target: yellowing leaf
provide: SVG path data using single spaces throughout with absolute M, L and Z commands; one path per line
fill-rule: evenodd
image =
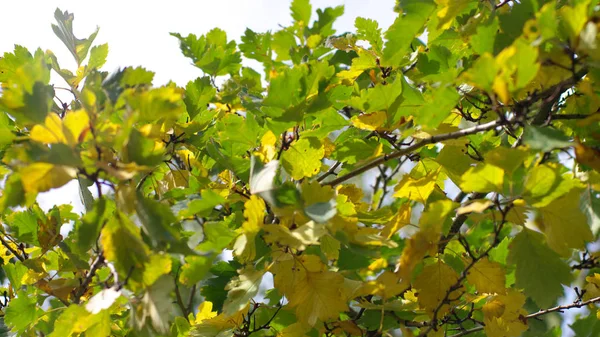
M 585 289 L 584 300 L 588 300 L 593 298 L 600 297 L 600 274 L 596 273 L 593 274 L 595 275 L 587 276 L 586 278 L 586 282 L 588 282 L 585 286 L 584 291 Z
M 414 179 L 409 175 L 405 175 L 395 188 L 394 197 L 401 198 L 406 198 L 420 202 L 425 204 L 430 194 L 434 191 L 439 172 L 439 169 L 419 179 Z
M 381 231 L 381 235 L 389 239 L 399 230 L 410 223 L 412 209 L 409 203 L 403 203 L 400 207 L 397 213 L 392 220 L 386 223 L 382 232 Z
M 161 277 L 161 276 L 170 272 L 172 265 L 172 261 L 169 255 L 163 254 L 153 254 L 145 265 L 143 273 L 143 281 L 146 286 L 150 286 L 155 283 L 157 279 Z
M 68 111 L 63 120 L 56 114 L 52 113 L 47 116 L 43 125 L 39 124 L 33 127 L 30 135 L 31 139 L 46 144 L 62 143 L 73 146 L 79 143 L 85 135 L 85 133 L 89 128 L 89 118 L 86 110 Z
M 340 242 L 329 234 L 328 234 L 321 237 L 320 244 L 321 250 L 326 257 L 331 260 L 337 260 L 339 257 L 339 253 L 341 246 Z
M 256 195 L 252 195 L 249 200 L 244 203 L 244 216 L 246 220 L 238 231 L 240 235 L 237 239 L 234 245 L 234 254 L 239 257 L 242 262 L 252 261 L 255 257 L 256 253 L 255 238 L 263 225 L 266 208 L 264 201 Z
M 290 230 L 286 227 L 280 224 L 265 226 L 265 242 L 282 246 L 286 246 L 298 250 L 305 250 L 307 245 L 315 245 L 319 244 L 319 240 L 323 235 L 327 234 L 327 230 L 324 224 L 318 224 L 313 221 L 310 221 L 305 224 L 293 230 Z
M 588 166 L 600 173 L 600 151 L 598 150 L 584 145 L 579 142 L 577 142 L 575 146 L 575 153 L 577 162 L 584 165 Z
M 498 167 L 488 164 L 483 163 L 471 168 L 462 175 L 462 181 L 460 184 L 462 191 L 486 192 L 496 191 L 501 193 L 504 180 L 504 171 Z
M 527 312 L 522 308 L 525 303 L 525 296 L 516 290 L 510 289 L 506 295 L 499 295 L 495 296 L 491 299 L 483 306 L 482 310 L 484 314 L 484 330 L 487 336 L 500 337 L 518 337 L 528 328 L 522 317 L 526 316 Z
M 466 205 L 461 207 L 457 209 L 457 215 L 472 213 L 481 213 L 488 209 L 492 204 L 492 200 L 482 199 L 480 200 L 474 200 Z
M 487 257 L 485 257 L 476 262 L 468 272 L 467 277 L 467 281 L 475 286 L 475 287 L 479 293 L 496 293 L 503 294 L 506 292 L 505 285 L 506 279 L 505 272 L 499 263 L 490 261 Z
M 584 249 L 586 242 L 591 242 L 594 238 L 586 217 L 581 211 L 579 205 L 581 190 L 577 189 L 572 189 L 569 193 L 560 198 L 556 199 L 546 206 L 538 209 L 538 214 L 535 220 L 535 224 L 539 228 L 546 234 L 548 245 L 561 255 L 566 256 L 570 254 L 570 248 Z
M 59 165 L 55 165 L 48 163 L 34 163 L 20 170 L 23 187 L 26 193 L 36 194 L 39 192 L 44 192 L 54 188 L 60 187 L 76 177 L 76 169 L 71 167 Z
M 457 297 L 453 294 L 446 297 L 451 288 L 458 280 L 458 274 L 449 266 L 440 260 L 423 268 L 422 272 L 415 278 L 414 286 L 418 293 L 418 302 L 420 307 L 426 310 L 427 314 L 431 317 L 433 317 L 434 312 L 438 306 L 443 300 L 454 299 Z M 439 310 L 438 315 L 440 316 L 448 312 L 450 307 L 448 304 L 443 304 Z
M 340 312 L 346 311 L 348 307 L 342 293 L 342 289 L 344 281 L 342 275 L 332 271 L 316 272 L 317 273 L 308 272 L 305 277 L 300 280 L 293 292 L 287 295 L 289 301 L 288 305 L 295 309 L 296 315 L 300 321 L 312 326 L 316 324 L 318 320 L 324 321 L 337 318 Z
M 247 306 L 249 302 L 257 293 L 265 271 L 263 270 L 256 270 L 251 267 L 239 272 L 239 276 L 232 279 L 224 289 L 228 291 L 227 298 L 223 305 L 223 312 L 227 315 L 233 315 Z
M 428 227 L 422 228 L 409 239 L 403 251 L 398 263 L 397 274 L 404 284 L 408 284 L 410 280 L 413 271 L 415 267 L 428 253 L 432 255 L 436 253 L 441 234 L 441 230 L 437 227 L 433 226 L 426 226 Z
M 311 177 L 315 175 L 320 171 L 321 165 L 321 161 L 324 155 L 325 151 L 323 144 L 317 138 L 302 138 L 294 143 L 282 154 L 282 162 L 283 166 L 293 179 L 299 180 L 305 177 Z
M 385 124 L 387 120 L 387 116 L 385 111 L 381 110 L 382 111 L 377 111 L 370 113 L 363 114 L 356 116 L 352 118 L 352 125 L 357 128 L 370 131 L 380 130 Z
M 402 283 L 397 275 L 390 271 L 385 271 L 380 275 L 375 280 L 365 283 L 359 291 L 361 295 L 374 295 L 382 297 L 384 301 L 389 299 L 399 294 L 403 291 L 408 287 Z

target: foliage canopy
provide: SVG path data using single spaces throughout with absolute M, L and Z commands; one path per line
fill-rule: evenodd
M 74 36 L 72 13 L 56 10 L 54 31 L 75 58 L 77 69 L 62 69 L 52 51 L 29 51 L 20 45 L 0 58 L 0 174 L 3 178 L 0 201 L 2 273 L 4 297 L 0 302 L 4 330 L 23 336 L 389 336 L 560 336 L 568 327 L 561 325 L 568 309 L 584 307 L 592 313 L 570 325 L 578 336 L 600 336 L 596 304 L 600 299 L 599 254 L 595 253 L 600 227 L 600 99 L 599 0 L 534 0 L 508 1 L 444 0 L 400 0 L 396 4 L 397 19 L 385 33 L 373 19 L 355 18 L 356 32 L 337 35 L 332 27 L 344 7 L 318 9 L 315 18 L 309 0 L 294 0 L 291 5 L 292 25 L 275 32 L 258 33 L 248 29 L 238 44 L 217 28 L 201 36 L 172 34 L 180 42 L 181 50 L 204 75 L 182 87 L 172 83 L 154 88 L 152 71 L 128 67 L 111 74 L 102 70 L 109 46 L 93 44 L 98 30 L 83 40 Z M 85 214 L 75 214 L 70 204 L 41 209 L 36 202 L 37 195 L 73 181 L 79 184 Z M 65 81 L 65 88 L 49 84 L 52 71 Z M 243 67 L 242 57 L 260 62 L 262 69 Z M 63 103 L 54 92 L 68 90 L 73 100 Z M 231 251 L 234 259 L 221 259 L 224 250 Z

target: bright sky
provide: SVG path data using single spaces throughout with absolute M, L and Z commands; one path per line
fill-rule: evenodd
M 278 29 L 279 25 L 287 25 L 291 23 L 289 7 L 290 1 L 278 0 L 172 0 L 168 1 L 108 0 L 101 1 L 61 0 L 22 0 L 18 1 L 2 1 L 3 12 L 7 13 L 0 22 L 0 29 L 3 33 L 0 42 L 0 53 L 12 51 L 15 44 L 20 44 L 32 51 L 39 48 L 52 50 L 57 57 L 62 68 L 74 70 L 76 65 L 70 54 L 53 32 L 50 25 L 55 22 L 53 15 L 56 8 L 74 13 L 74 33 L 79 38 L 88 37 L 99 25 L 100 31 L 94 44 L 109 43 L 109 56 L 103 69 L 110 71 L 126 66 L 143 66 L 147 69 L 155 72 L 154 85 L 162 85 L 173 79 L 180 87 L 201 75 L 201 71 L 190 64 L 190 60 L 181 55 L 177 39 L 169 35 L 170 32 L 201 35 L 216 27 L 223 29 L 229 38 L 238 41 L 247 27 L 257 32 Z M 313 20 L 316 16 L 316 9 L 344 5 L 345 13 L 334 26 L 338 33 L 354 31 L 354 19 L 359 16 L 377 20 L 384 32 L 397 16 L 392 10 L 395 0 L 312 0 Z M 42 209 L 49 209 L 55 204 L 73 204 L 75 213 L 83 211 L 76 180 L 63 187 L 40 195 L 38 200 Z

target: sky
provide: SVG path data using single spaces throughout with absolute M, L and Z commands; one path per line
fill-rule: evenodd
M 225 31 L 229 39 L 239 41 L 247 27 L 257 32 L 274 31 L 291 23 L 289 6 L 291 1 L 277 0 L 172 0 L 168 1 L 108 0 L 100 1 L 78 0 L 31 0 L 9 1 L 3 0 L 1 8 L 4 13 L 12 13 L 0 19 L 0 54 L 12 51 L 17 43 L 32 51 L 36 49 L 51 50 L 57 56 L 60 66 L 74 72 L 76 65 L 71 55 L 51 29 L 51 24 L 55 23 L 54 14 L 56 7 L 74 14 L 74 33 L 79 38 L 87 38 L 98 26 L 100 29 L 94 44 L 109 43 L 109 54 L 103 70 L 112 71 L 125 66 L 142 66 L 156 73 L 154 80 L 154 85 L 162 85 L 172 80 L 181 86 L 203 74 L 182 55 L 176 38 L 169 35 L 172 31 L 185 36 L 190 33 L 201 35 L 216 27 Z M 338 33 L 354 31 L 354 19 L 359 16 L 377 20 L 384 32 L 392 24 L 397 14 L 392 11 L 395 0 L 312 0 L 313 21 L 316 17 L 316 9 L 344 5 L 346 13 L 333 24 Z M 61 188 L 40 194 L 38 201 L 41 207 L 46 210 L 57 204 L 72 204 L 76 213 L 84 211 L 79 195 L 77 182 L 73 181 Z M 62 85 L 57 75 L 53 75 L 52 82 L 58 86 Z M 257 66 L 253 61 L 243 61 L 246 65 Z

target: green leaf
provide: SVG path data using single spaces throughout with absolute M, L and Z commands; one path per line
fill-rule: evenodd
M 85 208 L 86 212 L 89 212 L 92 208 L 94 203 L 94 199 L 89 189 L 89 186 L 92 186 L 93 183 L 84 177 L 80 175 L 78 177 L 79 193 L 81 201 Z
M 247 269 L 239 272 L 239 276 L 232 279 L 224 289 L 228 291 L 227 298 L 223 305 L 223 312 L 227 315 L 232 315 L 234 314 L 246 306 L 250 300 L 258 293 L 259 286 L 266 271 L 255 270 L 249 266 Z
M 570 248 L 581 249 L 585 249 L 587 242 L 591 242 L 594 238 L 586 217 L 581 211 L 579 206 L 580 202 L 581 190 L 574 188 L 570 192 L 559 198 L 553 201 L 546 206 L 538 209 L 538 213 L 534 223 L 546 234 L 548 245 L 560 254 L 564 256 L 569 256 L 571 252 Z
M 184 100 L 188 113 L 191 119 L 194 119 L 195 117 L 208 109 L 208 105 L 214 97 L 216 93 L 216 89 L 212 85 L 209 77 L 206 76 L 197 78 L 195 81 L 190 81 L 186 86 Z
M 402 79 L 399 77 L 394 80 L 394 82 L 386 85 L 378 84 L 372 88 L 361 91 L 361 97 L 353 97 L 351 101 L 352 106 L 365 112 L 373 112 L 383 110 L 389 110 L 395 103 L 402 92 Z
M 207 256 L 187 256 L 185 259 L 185 263 L 181 270 L 181 273 L 179 277 L 179 281 L 183 284 L 188 286 L 192 286 L 204 279 L 206 275 L 210 269 L 213 263 L 215 255 L 211 255 Z
M 86 70 L 97 69 L 101 68 L 105 64 L 108 53 L 108 44 L 105 43 L 101 45 L 92 47 L 90 53 L 90 58 L 88 62 Z
M 65 45 L 75 59 L 79 67 L 87 56 L 89 50 L 97 34 L 98 34 L 98 27 L 95 32 L 90 35 L 87 39 L 79 39 L 74 36 L 73 29 L 73 25 L 74 15 L 67 11 L 63 12 L 57 8 L 54 14 L 54 16 L 58 24 L 52 24 L 52 28 L 54 32 Z
M 435 8 L 435 4 L 431 1 L 425 0 L 423 1 L 411 1 L 404 5 L 402 13 L 396 19 L 385 34 L 386 40 L 385 47 L 383 51 L 383 57 L 381 61 L 382 66 L 398 66 L 402 64 L 404 56 L 408 53 L 411 43 L 415 37 L 423 31 L 425 24 Z
M 11 329 L 13 331 L 21 333 L 33 322 L 37 319 L 38 315 L 36 304 L 36 300 L 34 296 L 30 296 L 24 291 L 19 291 L 16 296 L 16 297 L 11 300 L 5 312 L 4 319 L 6 323 Z
M 570 191 L 571 189 L 580 185 L 580 182 L 572 177 L 570 173 L 563 173 L 560 167 L 546 164 L 542 164 L 537 166 L 530 170 L 526 178 L 525 183 L 523 197 L 530 204 L 535 207 L 543 207 Z
M 91 210 L 87 212 L 85 216 L 82 219 L 80 224 L 76 228 L 78 246 L 81 252 L 85 252 L 89 250 L 96 241 L 99 236 L 102 226 L 109 218 L 114 210 L 114 204 L 109 202 L 104 198 L 100 198 L 95 201 Z
M 167 205 L 144 197 L 140 192 L 138 194 L 136 205 L 136 212 L 142 223 L 143 227 L 150 238 L 156 244 L 168 242 L 172 243 L 177 241 L 179 238 L 179 234 L 173 226 L 172 226 L 177 220 Z
M 244 36 L 241 37 L 242 42 L 239 46 L 240 52 L 241 50 L 246 58 L 254 59 L 265 64 L 272 63 L 272 42 L 273 36 L 270 31 L 263 34 L 256 33 L 247 27 Z
M 151 71 L 149 71 L 139 65 L 137 68 L 129 67 L 125 68 L 121 78 L 120 83 L 124 86 L 129 86 L 133 87 L 134 86 L 151 85 L 155 74 Z
M 377 21 L 360 17 L 357 17 L 355 21 L 355 25 L 357 33 L 357 38 L 368 41 L 370 43 L 371 47 L 376 53 L 381 54 L 383 47 L 383 40 L 381 36 L 381 30 L 378 25 Z
M 101 238 L 100 242 L 104 251 L 104 255 L 107 261 L 112 262 L 120 276 L 123 277 L 130 275 L 130 279 L 139 283 L 142 281 L 142 274 L 144 266 L 149 260 L 149 250 L 142 240 L 139 228 L 132 223 L 123 215 L 119 213 L 115 213 L 103 228 L 101 232 Z
M 322 163 L 321 161 L 324 155 L 324 148 L 322 143 L 316 138 L 303 138 L 293 143 L 283 154 L 281 159 L 283 166 L 293 179 L 299 180 L 305 177 L 311 177 L 317 174 L 320 170 Z
M 153 166 L 157 165 L 162 162 L 164 154 L 164 150 L 157 147 L 154 141 L 145 137 L 136 129 L 132 129 L 126 147 L 127 159 L 140 165 Z
M 443 86 L 432 91 L 429 95 L 425 96 L 425 101 L 422 107 L 418 111 L 415 117 L 416 122 L 425 126 L 432 128 L 436 128 L 451 114 L 452 110 L 459 101 L 460 97 L 454 86 Z
M 479 24 L 476 29 L 476 34 L 471 35 L 470 40 L 471 46 L 476 53 L 482 55 L 486 53 L 494 54 L 494 45 L 496 37 L 499 27 L 499 23 L 497 17 L 493 15 L 487 22 L 483 24 Z
M 16 212 L 9 215 L 6 220 L 6 223 L 9 227 L 12 235 L 17 238 L 20 242 L 27 243 L 35 246 L 39 245 L 37 233 L 38 229 L 38 216 L 32 209 L 21 212 Z
M 587 218 L 587 222 L 595 236 L 600 230 L 600 199 L 597 192 L 588 188 L 582 193 L 581 200 L 581 208 L 583 212 Z
M 600 335 L 600 322 L 594 314 L 588 314 L 584 317 L 579 316 L 570 327 L 575 333 L 575 337 L 594 337 Z
M 222 29 L 215 28 L 206 34 L 198 38 L 195 34 L 190 34 L 185 38 L 179 34 L 175 33 L 170 34 L 179 39 L 182 52 L 186 57 L 191 58 L 195 66 L 212 76 L 217 76 L 237 73 L 241 67 L 241 55 L 237 50 L 235 41 L 227 41 L 226 33 Z
M 169 330 L 170 325 L 169 324 L 170 316 L 173 311 L 173 302 L 170 295 L 173 289 L 175 284 L 172 278 L 168 275 L 163 275 L 147 290 L 141 300 L 141 304 L 135 312 L 136 316 L 136 324 L 138 329 L 144 326 L 147 319 L 149 319 L 154 329 L 159 333 L 166 334 Z
M 547 246 L 543 239 L 543 235 L 525 228 L 514 239 L 510 244 L 509 261 L 516 265 L 516 283 L 517 287 L 523 288 L 526 294 L 534 300 L 539 307 L 550 307 L 563 293 L 563 288 L 561 284 L 569 285 L 572 279 L 570 267 L 561 259 L 559 255 Z
M 219 253 L 231 243 L 238 235 L 235 231 L 229 228 L 230 223 L 234 220 L 235 216 L 231 216 L 224 221 L 214 222 L 206 222 L 203 227 L 205 240 L 196 247 L 197 250 L 208 253 L 213 252 Z
M 573 145 L 568 136 L 565 135 L 562 131 L 549 127 L 541 127 L 530 125 L 524 129 L 523 139 L 523 143 L 527 145 L 534 150 L 545 152 L 548 152 L 557 149 L 569 147 Z
M 504 181 L 504 170 L 490 164 L 482 163 L 474 167 L 472 167 L 463 174 L 460 186 L 463 191 L 486 192 L 493 192 L 491 191 L 501 192 Z
M 228 291 L 224 290 L 226 286 L 233 277 L 237 276 L 236 267 L 235 267 L 229 263 L 223 261 L 219 261 L 210 268 L 210 273 L 216 277 L 209 278 L 201 289 L 201 293 L 207 300 L 212 302 L 214 310 L 219 310 L 220 312 L 227 295 Z
M 294 21 L 304 26 L 308 26 L 311 16 L 312 11 L 312 7 L 309 0 L 293 0 L 290 6 L 290 8 Z

